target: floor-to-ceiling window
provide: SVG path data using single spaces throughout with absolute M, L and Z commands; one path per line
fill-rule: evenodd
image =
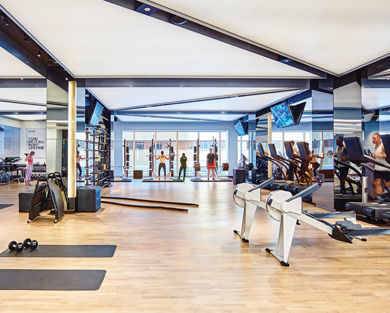
M 135 142 L 134 147 L 135 145 L 134 154 L 134 160 L 133 162 L 135 171 L 136 170 L 140 170 L 144 171 L 144 174 L 148 173 L 149 167 L 149 149 L 152 145 L 152 141 L 154 138 L 155 132 L 150 132 L 144 131 L 146 132 L 135 132 L 135 134 L 134 138 Z M 155 154 L 153 157 L 154 158 Z
M 169 159 L 165 161 L 166 165 L 166 169 L 167 173 L 170 171 L 169 164 L 172 164 L 173 166 L 174 173 L 178 172 L 177 171 L 177 163 L 176 159 L 177 155 L 177 132 L 171 131 L 173 132 L 156 132 L 155 139 L 156 137 L 156 144 L 155 148 L 156 148 L 155 154 L 159 156 L 161 153 L 161 151 L 163 151 L 165 156 L 168 157 L 172 157 L 172 155 L 170 155 L 169 148 L 169 143 L 171 140 L 171 145 L 173 148 L 173 152 L 174 162 L 170 163 Z M 156 160 L 156 164 L 160 163 Z
M 198 132 L 178 132 L 178 157 L 179 161 L 184 152 L 187 158 L 187 174 L 191 173 L 192 175 L 194 171 L 194 148 L 196 144 L 198 137 Z
M 199 161 L 201 165 L 201 171 L 203 174 L 207 172 L 206 164 L 208 151 L 213 145 L 213 141 L 215 138 L 218 148 L 218 168 L 222 170 L 222 163 L 228 163 L 228 131 L 205 132 L 199 131 L 123 131 L 122 135 L 129 149 L 130 161 L 130 174 L 134 170 L 144 170 L 144 175 L 148 175 L 149 167 L 149 148 L 152 142 L 152 137 L 155 141 L 155 147 L 154 156 L 159 155 L 163 150 L 165 155 L 169 155 L 168 146 L 170 138 L 171 140 L 175 156 L 173 164 L 174 175 L 177 175 L 180 164 L 180 158 L 183 152 L 187 157 L 187 172 L 189 176 L 194 174 L 193 166 L 194 164 L 194 147 L 199 139 L 200 148 L 199 151 Z M 122 148 L 121 164 L 119 166 L 123 173 L 125 147 L 123 141 Z M 158 161 L 154 160 L 155 164 L 155 172 L 157 168 Z M 167 172 L 169 169 L 169 162 L 166 160 L 167 168 Z

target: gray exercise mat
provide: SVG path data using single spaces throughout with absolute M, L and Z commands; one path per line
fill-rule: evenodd
M 3 209 L 4 209 L 13 205 L 14 204 L 0 204 L 0 210 Z
M 21 253 L 17 254 L 8 250 L 3 251 L 0 255 L 0 257 L 50 257 L 67 258 L 65 257 L 74 258 L 82 257 L 89 258 L 113 257 L 114 253 L 116 249 L 116 245 L 39 245 L 37 249 L 33 250 L 28 249 L 24 249 Z
M 15 269 L 0 269 L 0 290 L 65 290 L 72 291 L 95 290 L 99 289 L 104 279 L 106 272 L 105 270 L 37 270 Z

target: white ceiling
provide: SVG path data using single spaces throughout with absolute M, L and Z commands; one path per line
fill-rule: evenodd
M 0 47 L 0 78 L 33 78 L 42 77 L 41 75 L 22 62 L 14 56 L 4 49 Z
M 270 104 L 279 100 L 293 95 L 300 92 L 296 90 L 294 91 L 288 91 L 268 94 L 226 99 L 207 101 L 198 102 L 186 104 L 171 105 L 166 107 L 150 108 L 140 109 L 138 110 L 147 111 L 161 110 L 164 111 L 183 111 L 181 112 L 190 111 L 243 111 L 254 112 L 269 105 Z
M 42 104 L 46 106 L 46 88 L 0 88 L 0 100 L 9 100 Z M 27 112 L 25 111 L 39 112 L 46 111 L 46 107 L 35 105 L 8 102 L 4 101 L 0 101 L 0 112 Z M 46 117 L 42 118 L 42 115 L 22 115 L 18 116 L 14 115 L 3 115 L 9 117 L 20 120 L 37 120 L 46 119 Z
M 150 104 L 170 102 L 212 97 L 232 95 L 245 93 L 262 92 L 280 90 L 276 88 L 238 88 L 192 87 L 173 88 L 171 87 L 141 87 L 139 88 L 89 88 L 90 91 L 97 97 L 111 110 Z M 208 106 L 216 101 L 210 101 L 206 107 L 201 102 L 191 103 L 183 105 L 189 110 L 195 110 L 201 107 L 209 110 L 214 108 Z M 156 108 L 152 108 L 152 110 L 159 110 L 164 107 L 158 107 Z M 278 94 L 270 94 L 274 97 Z M 168 109 L 172 106 L 167 106 L 166 109 Z
M 0 0 L 2 5 L 77 77 L 109 76 L 188 76 L 227 77 L 231 76 L 248 77 L 312 77 L 313 75 L 277 62 L 195 33 L 101 0 L 71 0 L 63 1 L 41 0 L 30 1 L 26 0 Z M 226 17 L 233 18 L 231 13 Z
M 390 107 L 390 88 L 362 88 L 362 105 L 365 109 L 370 110 L 377 109 L 385 107 Z
M 46 115 L 3 115 L 6 117 L 22 121 L 41 121 L 46 120 Z
M 328 70 L 335 73 L 340 74 L 358 66 L 390 53 L 390 2 L 386 0 L 353 0 L 348 1 L 332 0 L 291 0 L 287 1 L 251 0 L 215 0 L 211 2 L 207 0 L 186 1 L 178 0 L 155 0 L 154 2 L 160 4 L 220 28 L 231 32 L 294 57 Z
M 16 101 L 21 101 L 37 103 L 46 105 L 46 88 L 0 88 L 0 99 L 6 99 Z
M 168 115 L 144 116 L 129 116 L 117 115 L 118 119 L 123 122 L 198 122 L 206 121 L 208 120 L 212 122 L 215 121 L 232 121 L 242 117 L 242 115 L 218 114 L 204 114 L 200 115 L 184 114 L 172 114 Z

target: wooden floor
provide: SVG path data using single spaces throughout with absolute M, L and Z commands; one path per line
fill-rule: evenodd
M 390 312 L 390 237 L 370 237 L 367 242 L 356 242 L 352 245 L 335 241 L 324 233 L 305 225 L 297 226 L 290 261 L 290 268 L 281 267 L 277 261 L 265 252 L 263 248 L 274 246 L 277 236 L 278 224 L 260 211 L 253 226 L 249 244 L 242 243 L 231 230 L 240 228 L 242 209 L 232 205 L 232 183 L 159 183 L 151 184 L 135 182 L 118 184 L 103 192 L 112 194 L 196 202 L 200 204 L 199 208 L 190 208 L 189 213 L 134 209 L 109 205 L 96 214 L 81 214 L 67 215 L 59 224 L 53 224 L 53 216 L 45 216 L 30 224 L 26 224 L 27 214 L 18 213 L 17 194 L 26 187 L 13 185 L 0 188 L 0 203 L 16 203 L 11 207 L 0 210 L 0 247 L 6 248 L 10 240 L 22 241 L 26 237 L 36 239 L 42 244 L 117 244 L 118 248 L 113 258 L 104 259 L 16 258 L 0 258 L 0 268 L 19 269 L 107 269 L 107 274 L 100 290 L 93 292 L 15 291 L 0 291 L 0 312 L 207 312 Z

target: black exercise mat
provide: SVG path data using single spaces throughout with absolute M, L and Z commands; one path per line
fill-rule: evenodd
M 105 270 L 37 270 L 15 269 L 0 269 L 0 290 L 65 290 L 72 291 L 95 290 L 99 289 L 104 279 L 106 272 Z
M 39 245 L 37 249 L 33 250 L 28 249 L 24 249 L 21 253 L 17 254 L 8 250 L 3 251 L 0 255 L 0 257 L 55 257 L 64 258 L 68 257 L 73 258 L 83 257 L 88 258 L 113 257 L 114 253 L 116 249 L 116 245 Z
M 0 204 L 0 210 L 3 209 L 4 209 L 13 205 L 14 204 Z

